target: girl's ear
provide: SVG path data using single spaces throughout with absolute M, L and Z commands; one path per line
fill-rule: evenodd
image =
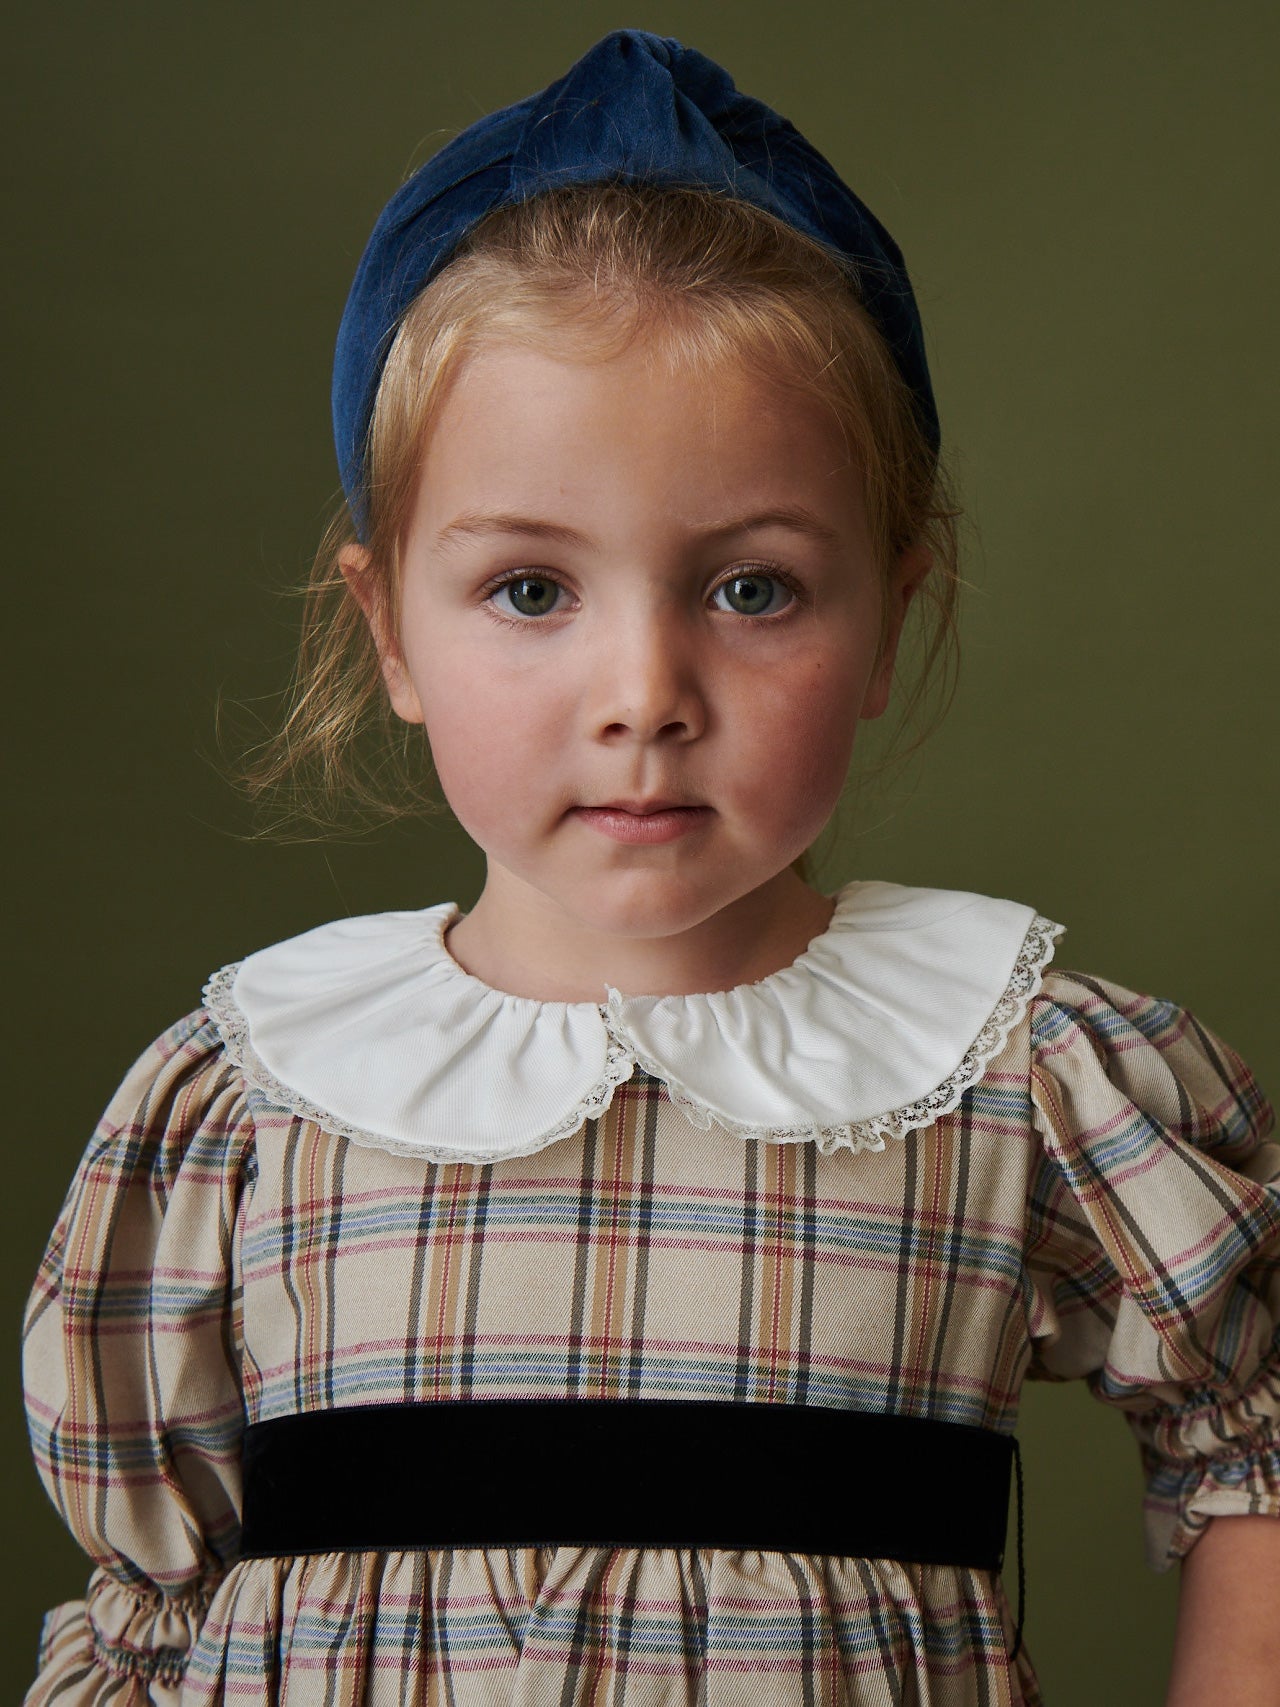
M 934 553 L 922 543 L 915 543 L 901 553 L 886 583 L 885 594 L 887 605 L 884 644 L 860 714 L 865 719 L 882 716 L 889 703 L 897 652 L 907 614 L 913 599 L 932 569 Z
M 348 589 L 360 607 L 368 624 L 379 656 L 382 673 L 393 710 L 406 722 L 422 724 L 425 720 L 421 705 L 389 618 L 384 590 L 375 572 L 368 548 L 353 542 L 340 550 L 338 562 Z

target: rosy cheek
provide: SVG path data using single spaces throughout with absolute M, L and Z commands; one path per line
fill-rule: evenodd
M 445 786 L 471 789 L 484 784 L 504 769 L 503 756 L 510 749 L 509 730 L 503 730 L 502 720 L 477 709 L 474 713 L 462 714 L 455 706 L 441 709 L 434 717 L 428 712 L 427 727 L 435 764 Z
M 438 690 L 426 704 L 428 738 L 441 788 L 459 820 L 482 846 L 491 844 L 494 831 L 509 831 L 531 814 L 530 793 L 540 779 L 546 784 L 547 754 L 540 765 L 538 733 L 524 715 L 501 694 L 475 694 L 473 683 L 439 681 Z
M 757 730 L 762 756 L 768 755 L 774 776 L 787 773 L 806 787 L 818 786 L 827 777 L 838 774 L 842 782 L 867 673 L 861 659 L 849 660 L 837 657 L 816 659 L 806 668 L 759 681 L 751 700 L 740 709 L 744 728 Z
M 822 723 L 789 732 L 791 739 L 783 738 L 770 747 L 768 776 L 761 778 L 757 792 L 761 813 L 778 821 L 797 823 L 813 820 L 810 827 L 815 834 L 834 810 L 847 773 L 851 734 L 848 721 L 827 725 Z

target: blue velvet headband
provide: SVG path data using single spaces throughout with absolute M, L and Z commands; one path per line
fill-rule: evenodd
M 853 265 L 858 296 L 878 326 L 916 403 L 920 424 L 936 453 L 940 434 L 917 308 L 900 251 L 886 230 L 790 122 L 763 103 L 739 92 L 721 66 L 677 41 L 636 30 L 619 30 L 604 36 L 556 83 L 469 126 L 406 181 L 382 211 L 359 264 L 338 332 L 332 394 L 335 439 L 343 486 L 361 532 L 364 526 L 362 479 L 365 443 L 383 365 L 403 312 L 485 214 L 558 185 L 616 180 L 704 186 L 759 207 L 824 245 Z

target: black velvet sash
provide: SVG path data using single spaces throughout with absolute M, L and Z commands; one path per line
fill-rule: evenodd
M 572 1400 L 505 1400 L 362 1406 L 299 1413 L 251 1425 L 244 1436 L 243 1557 L 343 1551 L 562 1545 L 770 1550 L 1000 1569 L 1003 1562 L 1014 1439 L 992 1430 L 941 1421 L 791 1404 Z

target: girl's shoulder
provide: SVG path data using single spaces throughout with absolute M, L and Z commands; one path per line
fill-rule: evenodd
M 102 1166 L 169 1179 L 189 1158 L 222 1174 L 253 1172 L 259 1134 L 300 1120 L 361 1145 L 430 1162 L 479 1164 L 536 1153 L 606 1113 L 618 1087 L 638 1071 L 652 1075 L 691 1124 L 765 1142 L 813 1142 L 821 1152 L 880 1150 L 956 1110 L 969 1092 L 996 1097 L 1005 1120 L 1018 1093 L 1050 1156 L 1071 1170 L 1110 1169 L 1147 1133 L 1168 1134 L 1232 1166 L 1254 1155 L 1273 1125 L 1270 1107 L 1244 1061 L 1184 1008 L 1051 963 L 1062 928 L 1022 903 L 961 892 L 856 882 L 839 891 L 831 924 L 791 965 L 753 984 L 699 995 L 629 997 L 613 989 L 602 1004 L 542 1002 L 503 993 L 470 976 L 449 955 L 444 936 L 459 910 L 452 904 L 333 921 L 261 950 L 213 974 L 202 1006 L 169 1028 L 139 1057 L 110 1103 L 93 1141 Z
M 98 1122 L 89 1151 L 107 1146 L 148 1153 L 159 1148 L 180 1153 L 252 1126 L 253 1089 L 227 1047 L 221 1029 L 203 1004 L 172 1024 L 141 1052 L 123 1077 Z
M 149 1112 L 172 1107 L 180 1101 L 188 1109 L 206 1100 L 201 1091 L 211 1098 L 238 1071 L 229 1056 L 220 1029 L 203 1004 L 179 1018 L 142 1050 L 125 1074 L 103 1113 L 99 1129 L 118 1130 L 135 1124 Z
M 539 1152 L 607 1111 L 618 1086 L 639 1070 L 654 1076 L 693 1124 L 763 1141 L 813 1141 L 822 1152 L 876 1150 L 936 1121 L 992 1073 L 1006 1096 L 1010 1072 L 1026 1078 L 1037 1122 L 1050 1133 L 1083 1133 L 1145 1117 L 1229 1158 L 1250 1154 L 1271 1127 L 1271 1108 L 1242 1059 L 1185 1009 L 1104 980 L 1051 965 L 1062 928 L 1022 903 L 968 893 L 859 881 L 839 890 L 831 924 L 791 965 L 753 984 L 697 995 L 631 997 L 611 989 L 605 1002 L 541 1002 L 495 990 L 462 970 L 444 940 L 459 911 L 453 903 L 335 920 L 263 949 L 213 974 L 202 1006 L 169 1028 L 140 1056 L 112 1100 L 99 1131 L 180 1149 L 192 1143 L 224 1149 L 260 1124 L 298 1118 L 362 1145 L 427 1161 L 484 1163 Z
M 1051 969 L 1029 1009 L 1033 1095 L 1053 1151 L 1076 1153 L 1084 1143 L 1114 1158 L 1152 1133 L 1187 1141 L 1230 1165 L 1251 1156 L 1274 1129 L 1274 1112 L 1254 1074 L 1238 1053 L 1187 1008 L 1083 972 Z
M 230 1226 L 244 1191 L 256 1173 L 256 1093 L 229 1054 L 216 1023 L 202 1006 L 171 1025 L 136 1058 L 110 1099 L 84 1149 L 65 1198 L 33 1302 L 51 1290 L 61 1290 L 68 1275 L 76 1285 L 88 1284 L 117 1238 L 146 1239 L 166 1226 L 184 1235 L 209 1223 Z
M 770 1140 L 814 1140 L 822 1150 L 876 1148 L 954 1108 L 1023 1019 L 1053 954 L 1060 928 L 1023 903 L 963 892 L 856 881 L 839 890 L 831 923 L 792 964 L 755 983 L 698 995 L 632 996 L 610 989 L 604 1002 L 541 1002 L 495 990 L 465 972 L 449 954 L 444 937 L 459 913 L 453 903 L 334 921 L 253 954 L 213 975 L 205 1001 L 232 1060 L 274 1102 L 358 1142 L 435 1161 L 489 1161 L 538 1151 L 607 1109 L 616 1087 L 638 1069 L 659 1078 L 694 1124 Z

